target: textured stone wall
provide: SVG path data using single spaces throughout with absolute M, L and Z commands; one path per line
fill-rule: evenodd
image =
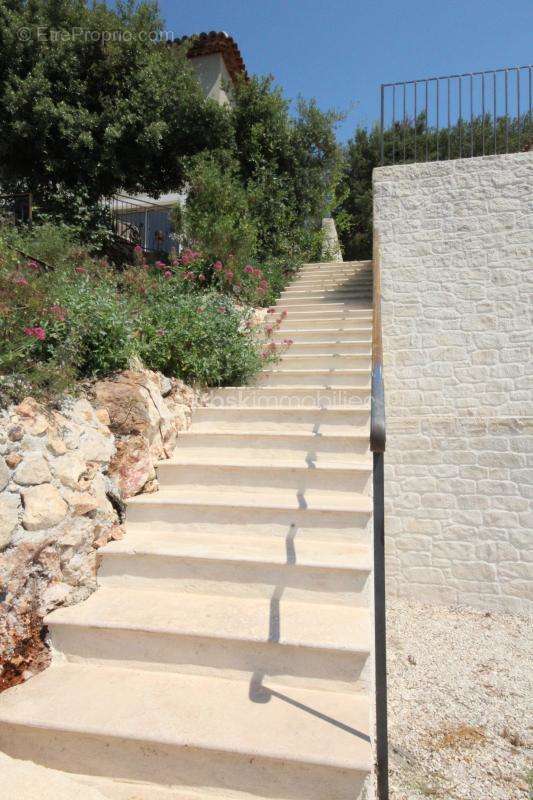
M 533 489 L 533 405 L 531 381 L 531 295 L 533 271 L 533 218 L 531 208 L 533 180 L 533 153 L 380 168 L 374 174 L 375 255 L 380 260 L 382 279 L 384 351 L 388 425 L 387 470 L 387 549 L 390 591 L 434 602 L 458 603 L 529 613 L 533 596 Z

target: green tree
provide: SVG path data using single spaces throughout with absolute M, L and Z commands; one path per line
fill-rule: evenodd
M 230 113 L 234 128 L 236 157 L 239 163 L 241 176 L 249 198 L 250 211 L 258 229 L 258 253 L 261 258 L 266 255 L 281 256 L 295 250 L 309 258 L 316 239 L 316 228 L 327 207 L 340 154 L 335 135 L 335 125 L 340 117 L 334 112 L 321 112 L 314 101 L 298 100 L 295 117 L 291 115 L 288 100 L 284 97 L 280 88 L 272 86 L 273 77 L 254 77 L 248 81 L 240 80 L 234 90 L 234 106 Z
M 99 0 L 89 3 L 82 0 L 0 0 L 0 183 L 6 190 L 31 191 L 46 201 L 63 194 L 68 207 L 70 197 L 83 192 L 87 204 L 121 189 L 127 192 L 145 191 L 156 194 L 182 186 L 185 159 L 204 149 L 229 145 L 231 132 L 227 114 L 214 101 L 206 100 L 184 53 L 157 38 L 162 25 L 154 2 L 118 2 L 113 10 Z

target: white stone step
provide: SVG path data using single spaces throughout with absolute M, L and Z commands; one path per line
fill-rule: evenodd
M 365 369 L 370 371 L 371 367 L 371 354 L 331 353 L 298 354 L 293 352 L 292 347 L 290 347 L 281 355 L 277 365 L 283 369 L 308 369 L 312 367 L 319 369 L 327 368 L 330 369 L 344 369 L 348 368 Z
M 284 355 L 307 355 L 311 356 L 315 355 L 320 356 L 326 354 L 332 355 L 333 354 L 346 355 L 350 354 L 361 355 L 371 357 L 371 343 L 368 341 L 355 340 L 343 342 L 339 342 L 332 340 L 294 341 L 289 345 L 284 345 L 284 339 L 275 337 L 273 340 L 277 346 L 282 347 Z
M 301 290 L 310 291 L 321 290 L 329 292 L 344 289 L 358 289 L 363 287 L 371 291 L 373 283 L 372 277 L 347 276 L 329 279 L 323 278 L 311 278 L 309 277 L 301 278 L 291 283 L 286 291 Z
M 250 682 L 201 676 L 64 663 L 55 665 L 26 683 L 3 693 L 0 711 L 0 748 L 12 755 L 78 773 L 105 777 L 114 775 L 125 781 L 154 782 L 167 787 L 217 788 L 221 791 L 260 793 L 266 789 L 270 796 L 285 800 L 355 800 L 363 797 L 364 783 L 373 763 L 369 735 L 369 702 L 366 695 L 263 684 L 259 673 Z
M 295 341 L 332 340 L 339 342 L 356 340 L 371 343 L 372 339 L 372 330 L 371 326 L 359 321 L 351 321 L 339 326 L 338 321 L 318 322 L 310 321 L 300 325 L 293 323 L 288 319 L 275 334 L 276 339 L 283 338 Z
M 333 535 L 351 540 L 354 544 L 368 544 L 370 534 L 369 527 L 372 510 L 371 498 L 353 493 L 312 490 L 300 493 L 293 490 L 273 489 L 255 489 L 251 492 L 209 488 L 198 492 L 183 486 L 179 491 L 163 491 L 137 496 L 127 501 L 127 530 L 146 530 L 174 532 L 177 537 L 182 531 L 221 535 L 229 534 L 248 536 L 286 536 L 294 532 L 317 539 L 328 539 Z
M 99 566 L 98 585 L 110 588 L 152 589 L 186 593 L 271 598 L 282 588 L 282 596 L 285 601 L 343 604 L 361 606 L 367 603 L 366 585 L 371 563 L 369 544 L 356 543 L 332 535 L 326 540 L 313 538 L 294 529 L 286 535 L 254 536 L 235 533 L 214 533 L 182 532 L 178 537 L 172 532 L 140 529 L 128 532 L 126 539 L 110 543 L 98 551 Z
M 290 434 L 294 433 L 319 434 L 333 433 L 344 434 L 357 434 L 367 432 L 368 428 L 370 408 L 368 404 L 359 400 L 359 406 L 343 406 L 332 403 L 331 407 L 296 407 L 291 404 L 287 407 L 254 406 L 219 405 L 215 404 L 195 409 L 189 432 L 194 433 L 223 432 L 229 430 L 234 431 L 239 429 L 251 436 L 262 433 Z
M 213 390 L 206 395 L 208 404 L 219 408 L 223 407 L 283 410 L 349 407 L 359 408 L 364 407 L 370 409 L 370 387 L 345 386 L 329 389 L 322 386 L 288 386 L 278 387 L 268 386 L 226 387 Z
M 104 586 L 82 603 L 58 609 L 46 617 L 52 646 L 70 661 L 131 669 L 143 669 L 248 680 L 258 671 L 268 678 L 285 685 L 345 692 L 355 688 L 361 689 L 367 680 L 366 669 L 370 644 L 370 622 L 368 609 L 351 605 L 299 602 L 285 598 L 283 587 L 276 587 L 270 597 L 191 593 L 121 585 L 115 588 Z M 365 575 L 359 574 L 358 589 L 364 588 Z
M 371 299 L 371 292 L 365 289 L 357 290 L 329 292 L 315 291 L 311 292 L 303 291 L 294 291 L 280 294 L 280 306 L 285 307 L 290 310 L 293 306 L 303 303 L 321 303 L 325 304 L 342 302 L 351 303 L 358 301 L 369 304 Z
M 318 467 L 359 465 L 362 461 L 371 463 L 368 431 L 353 435 L 312 433 L 281 434 L 273 432 L 250 436 L 246 430 L 239 429 L 232 432 L 203 434 L 189 431 L 180 434 L 179 444 L 173 459 L 179 458 L 185 460 L 191 458 L 239 463 L 243 460 L 249 460 L 258 465 L 306 466 L 311 459 Z
M 319 467 L 310 456 L 307 464 L 299 466 L 282 465 L 276 462 L 266 465 L 256 464 L 253 460 L 247 461 L 243 459 L 227 461 L 215 460 L 216 451 L 212 451 L 210 460 L 205 459 L 201 461 L 190 457 L 185 459 L 178 454 L 170 460 L 158 462 L 157 475 L 161 489 L 172 489 L 186 485 L 192 487 L 230 487 L 252 492 L 254 487 L 265 488 L 283 488 L 301 491 L 312 489 L 335 490 L 362 493 L 369 492 L 372 467 L 370 463 L 363 463 L 347 467 L 340 465 L 329 467 Z
M 287 312 L 287 319 L 293 320 L 304 321 L 311 319 L 329 319 L 336 320 L 344 318 L 356 319 L 364 321 L 372 321 L 372 309 L 369 307 L 351 307 L 347 304 L 342 304 L 332 303 L 330 304 L 304 304 L 296 306 L 292 306 L 290 311 Z
M 278 329 L 280 333 L 286 336 L 290 333 L 301 333 L 306 331 L 317 330 L 329 331 L 333 334 L 341 334 L 347 330 L 355 332 L 358 334 L 357 338 L 367 336 L 371 341 L 372 327 L 372 322 L 366 319 L 348 318 L 343 314 L 339 318 L 331 319 L 322 319 L 314 317 L 306 320 L 296 320 L 288 316 L 279 324 Z
M 369 368 L 359 369 L 344 369 L 340 368 L 322 369 L 286 369 L 282 366 L 261 372 L 255 381 L 257 386 L 292 386 L 320 385 L 325 387 L 346 386 L 353 386 L 370 387 L 370 372 Z

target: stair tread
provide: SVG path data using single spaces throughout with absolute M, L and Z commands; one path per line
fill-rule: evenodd
M 327 470 L 331 472 L 343 471 L 358 472 L 367 472 L 372 470 L 372 461 L 369 455 L 366 459 L 350 457 L 347 453 L 334 459 L 328 458 L 328 454 L 313 454 L 312 460 L 304 451 L 292 456 L 277 453 L 274 464 L 272 460 L 272 454 L 268 458 L 263 457 L 261 452 L 250 452 L 248 458 L 240 452 L 222 456 L 215 443 L 212 447 L 200 448 L 189 448 L 181 447 L 173 454 L 172 458 L 159 462 L 159 466 L 212 466 L 228 468 L 262 468 L 272 470 Z
M 261 697 L 255 687 L 251 690 L 250 682 L 212 677 L 64 663 L 56 663 L 26 683 L 15 687 L 3 695 L 0 707 L 0 723 L 76 733 L 202 749 L 302 763 L 327 765 L 336 768 L 369 771 L 372 759 L 369 737 L 369 701 L 365 695 L 332 692 L 306 688 L 284 687 L 279 692 L 271 683 Z M 251 692 L 260 702 L 250 699 Z
M 331 511 L 349 511 L 367 513 L 372 511 L 371 498 L 365 495 L 348 492 L 307 489 L 301 493 L 296 490 L 273 487 L 239 487 L 237 491 L 234 487 L 211 485 L 201 488 L 184 484 L 176 487 L 160 489 L 157 493 L 140 495 L 131 498 L 127 501 L 127 505 L 148 505 L 177 504 L 215 506 L 278 508 L 294 510 L 299 509 Z
M 102 587 L 82 603 L 57 609 L 45 618 L 45 624 L 53 628 L 55 624 L 89 627 L 135 630 L 214 639 L 266 643 L 350 652 L 368 652 L 370 640 L 369 611 L 363 608 L 338 605 L 287 601 L 281 596 L 276 622 L 280 633 L 272 638 L 272 611 L 270 598 L 214 594 L 185 593 L 144 588 L 140 601 L 139 589 L 117 588 Z
M 291 543 L 294 554 L 294 563 L 287 564 L 287 536 L 250 536 L 249 531 L 244 530 L 239 534 L 216 533 L 204 534 L 193 532 L 177 536 L 169 531 L 142 530 L 129 532 L 124 539 L 110 542 L 99 550 L 99 554 L 129 554 L 164 555 L 169 557 L 232 561 L 240 563 L 288 566 L 290 569 L 313 568 L 344 570 L 367 570 L 370 566 L 370 546 L 331 536 L 324 540 L 310 538 L 304 533 L 298 532 Z

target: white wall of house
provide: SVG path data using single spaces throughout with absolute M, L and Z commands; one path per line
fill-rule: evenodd
M 230 99 L 224 87 L 232 82 L 223 58 L 220 53 L 209 54 L 211 55 L 197 56 L 190 60 L 195 70 L 203 89 L 205 96 L 210 98 L 222 105 L 230 104 Z
M 382 275 L 384 350 L 388 440 L 386 458 L 387 532 L 388 578 L 392 593 L 434 603 L 463 603 L 479 607 L 531 613 L 533 594 L 533 395 L 531 381 L 531 296 L 533 269 L 533 152 L 443 162 L 378 168 L 374 173 L 375 257 L 379 258 Z

